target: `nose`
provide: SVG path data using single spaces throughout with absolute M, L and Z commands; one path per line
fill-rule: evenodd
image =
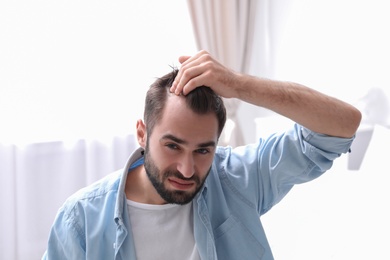
M 190 178 L 194 175 L 195 171 L 195 164 L 194 159 L 192 154 L 188 155 L 186 155 L 182 156 L 182 157 L 177 165 L 177 170 L 186 178 Z

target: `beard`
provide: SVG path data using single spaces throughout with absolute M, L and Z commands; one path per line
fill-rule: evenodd
M 206 179 L 210 171 L 211 167 L 209 169 L 207 173 L 203 179 L 198 178 L 200 177 L 195 173 L 192 177 L 188 178 L 184 177 L 180 172 L 175 169 L 168 169 L 161 171 L 156 165 L 154 161 L 151 157 L 148 141 L 147 142 L 145 152 L 144 167 L 148 177 L 154 187 L 158 193 L 167 203 L 172 204 L 176 204 L 183 205 L 191 202 L 194 198 L 199 192 L 203 186 Z M 164 183 L 169 177 L 173 177 L 188 181 L 194 181 L 196 186 L 194 191 L 170 190 L 165 187 Z

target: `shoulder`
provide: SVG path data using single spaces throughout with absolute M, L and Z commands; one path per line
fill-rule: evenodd
M 84 211 L 84 214 L 88 214 L 88 211 L 94 210 L 98 211 L 105 207 L 107 203 L 115 204 L 115 199 L 117 195 L 118 191 L 119 184 L 122 174 L 122 170 L 119 170 L 110 174 L 103 178 L 79 190 L 72 195 L 67 199 L 63 205 L 60 210 L 64 216 L 73 217 L 78 214 L 83 214 L 79 211 Z
M 224 147 L 220 146 L 217 148 L 214 159 L 214 165 L 225 168 L 233 166 L 236 167 L 243 164 L 250 164 L 255 162 L 259 155 L 259 153 L 264 143 L 263 139 L 257 142 L 252 144 L 248 144 L 243 146 L 239 146 L 234 148 L 229 146 Z
M 114 210 L 120 181 L 122 175 L 121 171 L 117 171 L 92 184 L 81 189 L 69 197 L 58 211 L 53 224 L 49 239 L 49 248 L 52 254 L 58 251 L 63 257 L 64 250 L 75 250 L 67 252 L 73 254 L 85 252 L 86 248 L 86 242 L 87 236 L 89 241 L 96 240 L 103 241 L 101 236 L 94 235 L 104 232 L 110 232 L 111 236 L 115 231 L 115 226 L 109 224 L 114 222 Z

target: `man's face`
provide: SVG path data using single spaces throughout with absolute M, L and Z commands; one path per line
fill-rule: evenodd
M 218 135 L 218 122 L 215 114 L 198 115 L 191 111 L 185 104 L 183 97 L 173 96 L 169 96 L 163 115 L 159 123 L 155 125 L 151 136 L 147 136 L 145 151 L 145 162 L 144 166 L 149 179 L 158 193 L 166 203 L 185 204 L 191 201 L 202 187 L 207 176 L 210 170 L 217 143 Z

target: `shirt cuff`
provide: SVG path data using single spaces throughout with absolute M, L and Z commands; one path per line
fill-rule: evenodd
M 295 126 L 299 128 L 300 126 L 302 135 L 305 141 L 318 148 L 322 150 L 334 153 L 338 153 L 338 154 L 350 152 L 350 148 L 354 139 L 355 139 L 355 134 L 354 136 L 350 138 L 346 138 L 331 136 L 314 132 L 307 128 L 299 125 Z

